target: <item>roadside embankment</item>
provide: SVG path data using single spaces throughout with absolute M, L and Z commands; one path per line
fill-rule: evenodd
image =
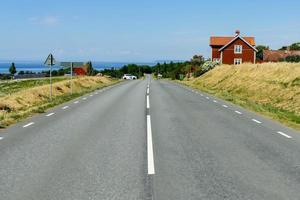
M 0 88 L 0 93 L 3 95 L 0 95 L 0 128 L 4 128 L 36 113 L 43 113 L 49 108 L 60 104 L 80 96 L 91 91 L 108 86 L 114 84 L 118 82 L 118 80 L 112 79 L 105 77 L 91 77 L 88 76 L 84 77 L 79 77 L 73 80 L 73 94 L 71 94 L 71 84 L 70 80 L 62 79 L 58 79 L 54 81 L 53 86 L 53 92 L 52 101 L 50 101 L 49 96 L 49 90 L 50 86 L 48 81 L 49 80 L 42 80 L 41 85 L 33 84 L 29 81 L 23 81 L 11 83 L 11 89 L 8 84 L 8 86 Z M 0 83 L 4 86 L 6 83 Z M 48 82 L 46 85 L 45 81 Z
M 199 89 L 254 111 L 261 113 L 299 130 L 300 130 L 300 64 L 292 63 L 267 63 L 263 64 L 245 64 L 237 66 L 221 65 L 212 70 L 200 77 L 180 82 L 183 83 L 194 88 Z

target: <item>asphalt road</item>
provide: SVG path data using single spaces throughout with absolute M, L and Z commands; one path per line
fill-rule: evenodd
M 194 91 L 188 88 L 162 80 L 152 80 L 148 79 L 141 81 L 127 81 L 119 85 L 95 92 L 50 110 L 44 114 L 38 115 L 0 132 L 0 200 L 52 200 L 131 199 L 178 200 L 211 199 L 251 199 L 255 200 L 262 199 L 279 200 L 288 199 L 295 200 L 300 199 L 300 133 L 271 120 L 201 92 Z

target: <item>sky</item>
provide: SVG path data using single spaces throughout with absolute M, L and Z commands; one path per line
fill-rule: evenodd
M 196 54 L 201 54 L 206 57 L 210 57 L 209 37 L 213 35 L 233 35 L 238 28 L 243 36 L 255 36 L 257 44 L 264 44 L 276 49 L 300 40 L 300 0 L 239 0 L 213 1 L 191 0 L 122 0 L 1 0 L 0 7 L 0 60 L 16 61 L 21 60 L 43 60 L 49 53 L 53 53 L 57 60 L 82 61 L 88 60 L 95 61 L 150 62 L 158 60 L 187 60 Z

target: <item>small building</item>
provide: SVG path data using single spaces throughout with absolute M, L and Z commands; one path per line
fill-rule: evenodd
M 80 76 L 87 75 L 87 66 L 83 65 L 85 66 L 77 66 L 73 68 L 73 73 L 74 71 L 75 75 Z
M 263 62 L 278 62 L 286 59 L 287 57 L 292 56 L 300 56 L 300 51 L 295 51 L 287 49 L 288 50 L 264 50 L 263 53 Z
M 240 35 L 240 31 L 237 30 L 235 36 L 214 36 L 210 38 L 210 45 L 212 49 L 211 55 L 212 59 L 212 61 L 218 62 L 222 64 L 236 65 L 244 63 L 256 63 L 256 56 L 257 50 L 255 47 L 255 38 L 253 37 L 243 37 Z

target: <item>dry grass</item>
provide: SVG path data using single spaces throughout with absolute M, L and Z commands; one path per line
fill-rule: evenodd
M 184 83 L 193 87 L 201 89 L 238 104 L 269 116 L 295 128 L 300 129 L 300 64 L 286 63 L 266 63 L 257 65 L 249 64 L 245 64 L 237 66 L 222 65 L 217 67 L 211 71 L 200 77 L 189 81 L 184 81 Z
M 53 100 L 51 103 L 49 100 L 49 85 L 44 85 L 25 89 L 0 98 L 0 127 L 5 127 L 9 125 L 19 121 L 24 118 L 29 116 L 34 113 L 38 113 L 43 112 L 48 108 L 59 104 L 72 99 L 90 91 L 116 83 L 116 81 L 105 77 L 81 77 L 73 80 L 73 95 L 70 94 L 70 81 L 68 80 L 58 82 L 53 84 Z

